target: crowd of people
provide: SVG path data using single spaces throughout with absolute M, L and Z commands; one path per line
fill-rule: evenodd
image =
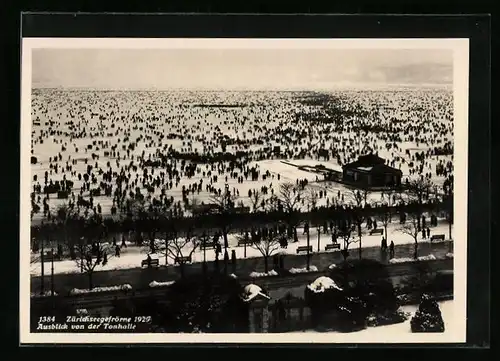
M 143 200 L 176 214 L 192 213 L 196 202 L 211 203 L 210 198 L 220 196 L 227 188 L 243 206 L 251 207 L 254 193 L 261 193 L 261 199 L 253 207 L 265 207 L 266 201 L 278 191 L 280 182 L 289 181 L 303 184 L 309 180 L 284 176 L 280 168 L 263 168 L 262 161 L 304 159 L 313 161 L 330 161 L 340 166 L 355 160 L 359 155 L 372 152 L 386 158 L 389 165 L 401 169 L 406 176 L 432 178 L 437 186 L 453 173 L 453 101 L 451 91 L 338 92 L 330 94 L 271 92 L 118 92 L 34 90 L 32 100 L 32 189 L 31 198 L 33 219 L 50 218 L 60 203 L 97 213 L 113 215 L 129 211 L 133 200 Z M 344 196 L 323 188 L 321 198 L 328 200 Z

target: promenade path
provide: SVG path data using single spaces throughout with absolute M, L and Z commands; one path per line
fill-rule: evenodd
M 152 269 L 144 269 L 138 268 L 107 271 L 97 271 L 92 274 L 92 282 L 95 287 L 99 287 L 129 284 L 135 289 L 146 288 L 153 281 L 162 282 L 175 280 L 180 277 L 179 267 L 171 265 Z M 71 273 L 73 274 L 54 274 L 54 290 L 59 294 L 66 294 L 73 288 L 85 289 L 89 287 L 89 279 L 87 274 Z M 228 274 L 233 273 L 239 277 L 247 278 L 252 271 L 264 272 L 264 257 L 258 257 L 254 258 L 238 259 L 234 266 L 229 262 L 227 270 Z M 317 267 L 319 271 L 327 270 L 330 265 L 341 263 L 343 259 L 340 251 L 329 251 L 310 254 L 310 265 Z M 448 252 L 453 252 L 453 242 L 446 241 L 437 243 L 421 242 L 418 247 L 418 256 L 426 256 L 432 253 L 437 259 L 445 258 Z M 284 259 L 284 269 L 288 270 L 292 268 L 305 268 L 307 263 L 306 254 L 287 254 Z M 380 246 L 362 248 L 362 258 L 373 259 L 387 264 L 389 260 L 389 254 L 381 251 Z M 413 258 L 414 244 L 401 244 L 395 246 L 394 258 Z M 185 264 L 184 269 L 185 275 L 201 273 L 203 263 Z M 31 293 L 39 292 L 41 287 L 41 276 L 31 276 Z M 50 274 L 44 277 L 45 290 L 50 290 L 51 284 L 51 278 Z M 359 257 L 358 248 L 353 247 L 350 251 L 350 259 Z M 207 269 L 211 271 L 217 268 L 214 261 L 207 261 Z M 219 264 L 219 271 L 224 271 L 224 263 L 220 259 Z M 268 261 L 269 270 L 274 269 L 271 257 Z

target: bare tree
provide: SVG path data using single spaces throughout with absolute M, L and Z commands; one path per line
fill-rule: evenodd
M 340 224 L 338 228 L 338 232 L 340 232 L 336 234 L 341 237 L 343 242 L 343 248 L 341 252 L 342 255 L 344 259 L 344 261 L 346 261 L 349 255 L 349 246 L 352 244 L 359 242 L 359 238 L 357 239 L 351 235 L 354 231 L 354 226 L 350 225 L 346 219 L 340 221 Z
M 359 247 L 358 251 L 360 260 L 362 257 L 362 225 L 366 220 L 366 207 L 369 203 L 368 202 L 368 197 L 370 193 L 368 190 L 350 190 L 346 198 L 347 203 L 351 206 L 353 219 L 356 226 L 357 234 L 359 243 Z
M 406 187 L 406 192 L 408 197 L 410 201 L 417 204 L 421 206 L 428 200 L 433 188 L 433 182 L 429 179 L 422 176 L 418 179 L 414 179 L 410 181 Z
M 184 267 L 187 259 L 191 259 L 192 255 L 200 245 L 201 242 L 199 237 L 197 237 L 193 234 L 192 230 L 187 230 L 184 237 L 179 237 L 178 232 L 171 232 L 169 236 L 166 240 L 164 249 L 168 257 L 172 259 L 174 263 L 178 263 L 181 277 L 184 277 Z
M 449 229 L 449 239 L 452 240 L 452 227 L 454 220 L 454 184 L 453 175 L 452 175 L 443 182 L 444 197 L 444 203 L 447 215 L 446 219 L 448 223 Z
M 268 271 L 268 261 L 269 257 L 276 253 L 281 247 L 279 239 L 280 236 L 276 234 L 268 234 L 266 237 L 262 236 L 257 241 L 252 244 L 252 247 L 258 250 L 262 255 L 264 259 L 264 265 L 265 273 L 269 272 Z
M 262 195 L 259 190 L 255 189 L 254 189 L 251 194 L 250 198 L 252 205 L 252 210 L 254 213 L 257 212 L 259 208 L 261 208 L 262 203 L 263 199 Z
M 203 271 L 205 274 L 207 270 L 206 255 L 207 246 L 208 248 L 210 244 L 211 246 L 211 238 L 209 234 L 204 230 L 202 234 L 198 237 L 199 245 L 199 247 L 201 247 L 203 251 Z
M 231 226 L 231 222 L 230 216 L 234 213 L 235 203 L 235 197 L 230 191 L 226 185 L 226 189 L 220 194 L 212 194 L 210 197 L 211 202 L 217 206 L 218 212 L 220 216 L 220 227 L 223 235 L 225 252 L 227 253 L 228 246 L 228 234 Z
M 297 242 L 298 240 L 297 229 L 297 225 L 301 222 L 298 218 L 298 214 L 300 211 L 300 203 L 303 198 L 303 188 L 288 182 L 280 184 L 278 200 L 279 200 L 279 204 L 285 214 L 286 218 L 286 222 L 289 228 L 289 233 L 293 234 L 294 241 Z
M 388 238 L 387 227 L 388 229 L 388 224 L 392 222 L 393 213 L 393 209 L 397 197 L 393 191 L 386 191 L 381 193 L 381 201 L 377 203 L 378 208 L 377 213 L 378 211 L 378 219 L 382 224 L 384 228 L 384 232 L 386 239 Z
M 277 195 L 272 195 L 272 196 L 264 201 L 267 209 L 264 209 L 270 212 L 278 212 L 281 206 L 281 202 L 278 197 Z
M 311 187 L 309 187 L 307 196 L 308 208 L 309 211 L 316 209 L 318 204 L 319 196 L 317 190 Z
M 417 259 L 418 257 L 418 236 L 420 227 L 419 224 L 420 215 L 418 213 L 416 214 L 410 214 L 408 219 L 407 220 L 399 229 L 400 232 L 409 236 L 413 238 L 414 242 L 414 258 Z
M 77 254 L 75 260 L 76 265 L 80 268 L 81 272 L 86 274 L 88 277 L 89 285 L 89 289 L 93 288 L 92 276 L 96 268 L 101 265 L 104 266 L 113 254 L 110 244 L 101 242 L 105 233 L 105 225 L 104 227 L 102 216 L 95 214 L 86 219 L 82 219 L 83 222 L 81 232 L 81 237 L 77 247 Z
M 89 290 L 93 289 L 93 284 L 92 277 L 94 272 L 98 266 L 104 266 L 109 258 L 114 254 L 109 244 L 103 244 L 99 242 L 91 244 L 82 242 L 77 248 L 78 252 L 78 256 L 75 261 L 80 270 L 88 276 L 89 286 Z

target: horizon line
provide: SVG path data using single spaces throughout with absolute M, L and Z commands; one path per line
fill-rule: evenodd
M 349 85 L 333 87 L 315 88 L 265 88 L 260 89 L 254 88 L 184 88 L 180 87 L 162 88 L 157 88 L 153 87 L 147 88 L 143 87 L 131 88 L 121 87 L 115 88 L 111 87 L 107 88 L 103 87 L 64 87 L 32 86 L 31 90 L 50 90 L 73 91 L 122 91 L 126 92 L 143 91 L 153 92 L 176 91 L 218 92 L 222 91 L 239 92 L 317 92 L 343 90 L 380 90 L 389 88 L 392 89 L 444 89 L 453 90 L 453 84 L 435 84 L 425 83 L 423 84 L 379 84 Z

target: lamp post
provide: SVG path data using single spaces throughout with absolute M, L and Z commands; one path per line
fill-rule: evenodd
M 317 230 L 318 235 L 317 244 L 317 250 L 319 254 L 320 251 L 320 239 L 321 229 L 321 225 L 318 225 Z
M 42 237 L 41 242 L 41 246 L 40 250 L 41 254 L 41 260 L 40 258 L 41 264 L 41 294 L 43 294 L 45 290 L 44 268 L 44 240 Z
M 52 246 L 51 249 L 51 296 L 54 296 L 54 250 Z

